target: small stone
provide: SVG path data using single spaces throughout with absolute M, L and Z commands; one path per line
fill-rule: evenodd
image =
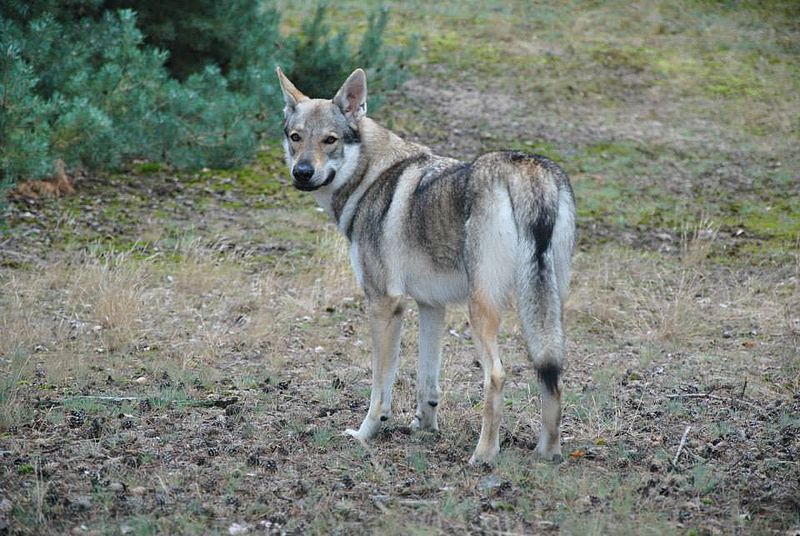
M 77 511 L 85 511 L 90 509 L 92 505 L 91 497 L 87 496 L 77 496 L 74 500 L 70 501 Z
M 228 529 L 228 533 L 233 536 L 241 535 L 246 534 L 250 531 L 251 525 L 244 523 L 243 524 L 237 523 L 233 523 Z
M 240 404 L 231 404 L 225 408 L 225 414 L 228 416 L 232 416 L 237 415 L 241 413 L 244 407 Z
M 584 512 L 591 509 L 592 503 L 591 496 L 587 496 L 579 498 L 575 502 L 575 506 L 578 511 Z
M 496 474 L 490 474 L 480 479 L 477 488 L 482 491 L 502 487 L 503 482 Z
M 140 384 L 144 384 L 148 382 L 148 380 L 146 376 L 140 376 L 134 380 L 135 383 Z

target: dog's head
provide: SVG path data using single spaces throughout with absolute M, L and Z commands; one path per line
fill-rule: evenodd
M 297 89 L 278 67 L 277 72 L 285 101 L 284 146 L 294 186 L 302 191 L 313 191 L 330 185 L 348 160 L 348 149 L 359 143 L 359 122 L 366 114 L 366 100 L 367 96 L 366 75 L 362 69 L 356 69 L 349 77 L 331 100 L 309 98 Z

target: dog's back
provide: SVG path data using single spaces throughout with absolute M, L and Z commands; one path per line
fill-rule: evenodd
M 470 164 L 424 152 L 413 154 L 391 164 L 381 171 L 371 187 L 365 190 L 347 226 L 347 236 L 358 245 L 362 259 L 359 268 L 368 292 L 407 295 L 430 304 L 444 304 L 468 298 L 471 278 L 482 274 L 497 306 L 502 306 L 514 286 L 516 269 L 529 269 L 531 278 L 546 267 L 545 256 L 552 255 L 560 296 L 567 292 L 571 254 L 574 243 L 575 204 L 568 177 L 558 166 L 543 156 L 504 151 L 485 154 Z

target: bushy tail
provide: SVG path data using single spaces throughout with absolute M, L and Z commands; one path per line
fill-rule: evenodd
M 562 327 L 562 309 L 569 287 L 571 258 L 575 240 L 575 207 L 573 194 L 567 177 L 561 169 L 548 161 L 553 169 L 544 169 L 547 180 L 532 181 L 528 180 L 512 181 L 510 188 L 518 234 L 518 247 L 516 279 L 518 310 L 529 356 L 545 386 L 552 392 L 556 387 L 564 359 L 564 337 Z
M 537 371 L 542 403 L 542 426 L 536 449 L 538 454 L 547 459 L 561 458 L 560 438 L 561 400 L 560 378 L 565 358 L 565 341 L 562 327 L 563 305 L 569 286 L 571 256 L 575 240 L 575 206 L 573 194 L 566 174 L 551 161 L 531 156 L 536 165 L 527 167 L 531 174 L 513 177 L 509 182 L 509 193 L 512 199 L 518 238 L 516 276 L 518 310 L 529 356 Z

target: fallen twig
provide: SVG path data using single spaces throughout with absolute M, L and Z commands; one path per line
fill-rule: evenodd
M 388 496 L 382 495 L 372 495 L 371 499 L 373 503 L 381 512 L 385 514 L 389 512 L 388 508 L 384 505 L 383 501 L 390 498 Z
M 729 403 L 740 403 L 760 411 L 762 408 L 754 403 L 741 399 L 729 397 L 724 397 L 708 393 L 680 393 L 667 395 L 665 397 L 671 399 L 680 398 L 704 398 L 717 400 Z
M 672 463 L 673 466 L 676 466 L 680 455 L 685 445 L 688 434 L 691 428 L 691 425 L 688 425 L 685 430 L 680 441 L 677 451 Z
M 93 400 L 101 402 L 111 402 L 115 403 L 128 402 L 137 402 L 144 399 L 140 397 L 126 396 L 115 396 L 93 395 L 80 395 L 72 397 L 66 400 Z
M 371 499 L 375 506 L 384 513 L 388 512 L 387 503 L 395 503 L 399 505 L 415 508 L 420 507 L 434 506 L 438 505 L 439 501 L 435 500 L 405 498 L 397 498 L 386 495 L 372 495 Z
M 696 462 L 703 463 L 708 463 L 708 460 L 699 455 L 691 449 L 689 447 L 685 447 L 684 452 L 691 456 Z
M 193 407 L 213 407 L 226 408 L 234 403 L 238 402 L 239 398 L 235 396 L 222 398 L 205 400 L 188 399 L 184 401 L 175 401 L 180 405 L 185 405 Z
M 5 255 L 9 255 L 28 260 L 34 260 L 37 258 L 33 256 L 28 254 L 27 254 L 7 249 L 0 249 L 0 254 Z
M 211 407 L 226 408 L 234 403 L 238 402 L 239 398 L 234 396 L 221 398 L 209 399 L 187 399 L 183 400 L 179 399 L 169 400 L 155 397 L 117 396 L 95 395 L 82 395 L 72 397 L 65 400 L 92 400 L 100 402 L 116 403 L 129 402 L 139 402 L 147 400 L 153 403 L 166 403 L 173 402 L 177 405 L 193 407 Z
M 416 507 L 435 506 L 438 504 L 438 500 L 416 499 L 397 499 L 397 503 L 404 506 Z

